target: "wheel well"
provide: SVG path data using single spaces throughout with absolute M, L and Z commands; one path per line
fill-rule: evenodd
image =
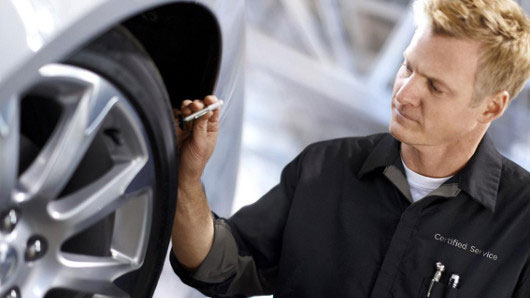
M 221 32 L 216 19 L 209 9 L 199 4 L 191 3 L 175 3 L 158 7 L 129 19 L 122 23 L 141 43 L 153 60 L 161 75 L 168 91 L 172 106 L 180 108 L 180 102 L 185 99 L 201 99 L 205 96 L 213 93 L 218 76 L 221 59 Z

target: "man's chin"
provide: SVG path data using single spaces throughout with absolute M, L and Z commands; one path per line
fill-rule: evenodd
M 430 140 L 423 138 L 420 136 L 416 135 L 416 136 L 411 133 L 403 132 L 399 130 L 394 130 L 390 129 L 389 131 L 392 136 L 401 143 L 410 146 L 415 147 L 415 148 L 435 146 Z
M 420 142 L 419 142 L 418 138 L 414 136 L 412 132 L 406 130 L 402 127 L 397 127 L 391 123 L 389 127 L 389 133 L 396 139 L 402 143 L 412 145 L 422 143 Z
M 405 130 L 401 127 L 398 128 L 396 124 L 391 121 L 389 128 L 389 132 L 393 137 L 401 142 L 404 142 L 404 139 L 406 139 L 406 132 L 402 131 Z

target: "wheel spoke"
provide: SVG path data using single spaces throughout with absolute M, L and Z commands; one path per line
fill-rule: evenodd
M 131 263 L 125 260 L 121 260 L 117 257 L 99 257 L 89 256 L 67 253 L 61 253 L 59 261 L 62 267 L 58 277 L 55 281 L 54 287 L 58 287 L 91 293 L 105 295 L 113 297 L 130 297 L 127 294 L 113 283 L 115 279 L 127 273 L 139 268 L 139 264 Z
M 4 101 L 0 100 L 0 206 L 9 206 L 12 191 L 14 189 L 18 173 L 19 145 L 20 132 L 19 127 L 20 118 L 19 103 L 18 98 L 13 98 L 3 102 Z
M 88 149 L 96 133 L 111 109 L 119 101 L 120 93 L 108 83 L 95 74 L 71 66 L 51 64 L 41 69 L 41 74 L 45 79 L 64 80 L 64 84 L 68 84 L 68 80 L 74 81 L 78 84 L 83 83 L 83 89 L 74 101 L 72 95 L 66 96 L 57 95 L 63 106 L 63 113 L 52 135 L 38 157 L 20 179 L 22 188 L 28 192 L 30 198 L 35 195 L 48 200 L 55 198 L 67 183 Z
M 26 298 L 40 298 L 44 297 L 45 293 L 41 288 L 36 287 L 22 287 L 24 288 L 20 288 L 21 295 L 19 296 Z
M 127 163 L 121 163 L 116 165 L 108 172 L 100 178 L 86 187 L 64 198 L 48 203 L 48 211 L 51 217 L 60 222 L 65 229 L 65 239 L 93 225 L 111 213 L 130 200 L 135 198 L 138 193 L 134 192 L 126 193 L 132 180 L 136 177 L 145 163 L 145 159 L 138 158 Z
M 132 262 L 143 263 L 149 242 L 152 216 L 152 200 L 153 192 L 151 187 L 146 187 L 130 194 L 135 200 L 130 200 L 125 204 L 116 212 L 114 220 L 114 231 L 117 231 L 113 234 L 112 241 L 111 250 L 114 255 L 119 255 L 123 258 L 130 259 Z

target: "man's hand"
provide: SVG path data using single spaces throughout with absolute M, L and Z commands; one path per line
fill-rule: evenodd
M 219 108 L 199 118 L 183 124 L 183 129 L 176 127 L 178 139 L 178 143 L 180 155 L 179 166 L 179 183 L 199 182 L 207 162 L 214 150 L 218 136 L 220 108 Z M 180 114 L 184 118 L 218 101 L 215 96 L 211 95 L 202 100 L 183 100 L 180 112 L 177 108 L 174 111 L 175 116 Z
M 185 122 L 182 129 L 176 126 L 180 156 L 179 164 L 178 193 L 177 205 L 172 232 L 173 251 L 181 264 L 190 269 L 198 267 L 208 254 L 213 242 L 214 229 L 212 216 L 200 179 L 207 162 L 214 150 L 218 136 L 220 108 L 190 122 Z M 218 101 L 217 97 L 210 95 L 203 100 L 183 100 L 181 110 L 174 110 L 175 117 L 179 115 L 184 118 Z

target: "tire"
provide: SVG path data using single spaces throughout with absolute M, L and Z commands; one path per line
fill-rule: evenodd
M 116 85 L 128 98 L 138 113 L 147 132 L 155 161 L 156 188 L 149 243 L 143 266 L 139 269 L 118 279 L 116 283 L 133 297 L 151 297 L 155 289 L 166 257 L 176 203 L 176 187 L 178 163 L 176 156 L 176 137 L 174 131 L 174 125 L 169 98 L 161 77 L 155 65 L 139 43 L 124 27 L 118 27 L 99 38 L 79 52 L 67 59 L 66 63 L 78 66 L 92 71 L 101 75 Z
M 20 148 L 17 175 L 22 182 L 36 172 L 37 164 L 46 148 L 53 148 L 50 141 L 63 124 L 82 122 L 62 119 L 61 115 L 68 111 L 69 97 L 75 96 L 81 82 L 86 79 L 100 80 L 108 92 L 114 92 L 115 96 L 102 102 L 107 103 L 94 116 L 88 112 L 88 120 L 97 127 L 96 132 L 91 132 L 92 126 L 85 127 L 83 132 L 93 135 L 85 149 L 75 147 L 63 149 L 68 145 L 56 145 L 67 154 L 50 151 L 68 163 L 68 155 L 79 155 L 79 161 L 69 164 L 56 163 L 51 169 L 67 173 L 63 178 L 58 174 L 49 174 L 63 183 L 49 199 L 42 192 L 34 199 L 14 204 L 9 212 L 17 212 L 21 221 L 12 229 L 19 229 L 18 235 L 38 235 L 29 240 L 40 239 L 48 251 L 32 259 L 17 263 L 24 268 L 1 287 L 3 292 L 14 289 L 20 292 L 22 297 L 40 296 L 31 292 L 35 282 L 46 291 L 41 294 L 47 298 L 62 297 L 101 297 L 152 297 L 166 257 L 176 203 L 176 188 L 178 162 L 173 118 L 167 92 L 155 65 L 141 46 L 126 29 L 117 26 L 58 64 L 44 67 L 41 71 L 45 79 L 35 85 L 22 96 L 20 107 Z M 108 205 L 103 205 L 98 221 L 62 241 L 57 231 L 68 230 L 63 219 L 66 215 L 63 202 L 76 196 L 82 201 L 84 197 L 98 196 L 88 191 L 93 189 L 106 195 L 107 188 L 96 189 L 97 184 L 121 179 L 122 172 L 131 177 L 114 200 L 109 193 Z M 88 256 L 92 260 L 116 260 L 123 269 L 107 274 L 103 266 L 91 275 L 61 267 L 51 252 L 55 247 L 57 254 L 68 256 Z M 46 207 L 51 216 L 41 216 L 43 197 L 52 203 Z M 5 245 L 14 247 L 26 245 L 27 238 L 22 238 Z M 120 163 L 136 171 L 111 172 Z M 83 95 L 100 92 L 84 88 Z M 63 134 L 71 130 L 67 127 L 63 127 Z M 68 79 L 69 72 L 76 75 Z M 72 270 L 73 275 L 63 274 Z M 86 109 L 96 109 L 91 105 Z

